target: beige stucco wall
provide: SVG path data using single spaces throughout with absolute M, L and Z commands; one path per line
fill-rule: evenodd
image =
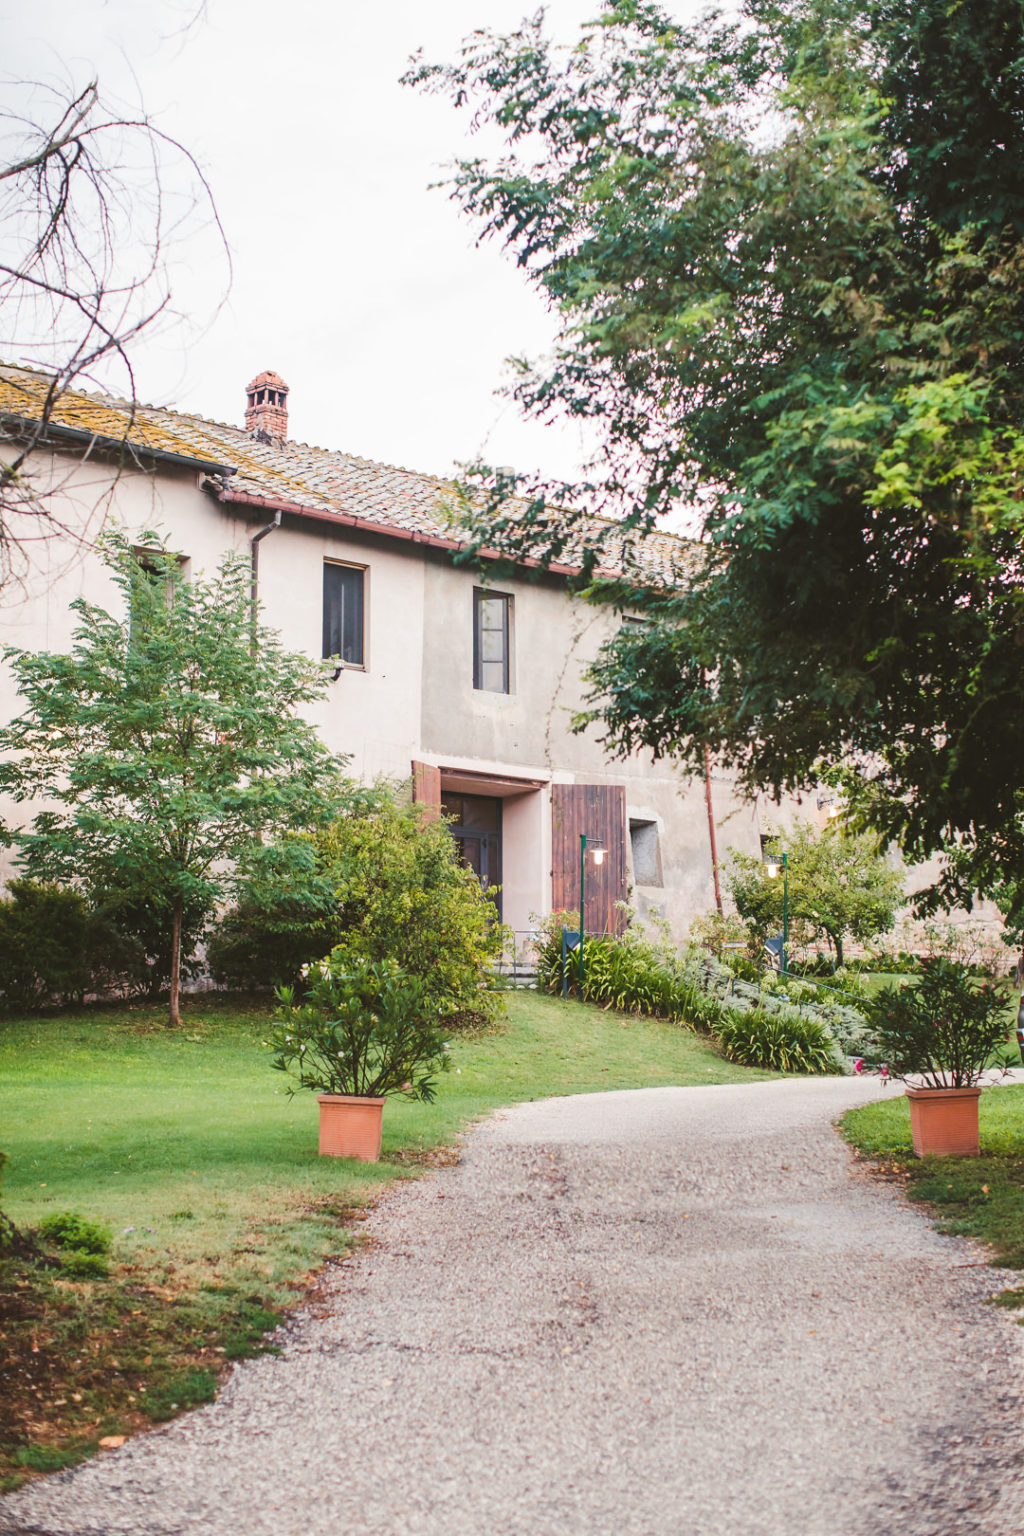
M 548 577 L 493 584 L 514 598 L 512 692 L 504 696 L 473 689 L 472 650 L 474 573 L 455 567 L 445 551 L 288 515 L 260 544 L 260 592 L 264 621 L 279 631 L 287 647 L 320 656 L 323 561 L 345 560 L 367 568 L 366 669 L 346 669 L 311 713 L 330 749 L 349 756 L 354 775 L 408 779 L 414 758 L 452 769 L 531 779 L 542 786 L 504 800 L 503 876 L 505 920 L 523 935 L 551 903 L 550 781 L 624 784 L 629 812 L 658 824 L 664 884 L 634 888 L 630 899 L 642 914 L 656 909 L 681 939 L 693 918 L 714 904 L 704 780 L 687 781 L 672 766 L 641 753 L 621 762 L 607 758 L 594 728 L 574 735 L 570 720 L 584 703 L 583 670 L 619 620 L 570 597 L 558 580 Z M 139 538 L 146 529 L 162 529 L 194 573 L 213 570 L 226 549 L 248 554 L 250 538 L 271 514 L 221 505 L 200 488 L 198 472 L 163 467 L 156 474 L 131 469 L 116 477 L 100 464 L 81 465 L 61 456 L 38 455 L 33 467 L 41 482 L 59 481 L 68 536 L 34 544 L 23 580 L 3 592 L 0 637 L 4 643 L 54 650 L 68 647 L 75 623 L 69 605 L 79 595 L 109 608 L 121 601 L 91 543 L 104 517 Z M 728 779 L 715 776 L 713 792 L 722 858 L 730 844 L 755 852 L 759 846 L 760 808 L 736 799 Z M 0 715 L 8 719 L 17 708 L 10 668 L 0 667 Z M 0 813 L 20 820 L 25 812 L 6 805 Z

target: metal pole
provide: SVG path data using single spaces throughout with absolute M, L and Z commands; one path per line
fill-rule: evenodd
M 721 890 L 719 863 L 717 849 L 716 830 L 712 798 L 711 767 L 710 749 L 705 745 L 705 788 L 715 901 L 718 915 L 723 916 L 723 904 Z
M 587 838 L 586 833 L 580 833 L 580 921 L 579 944 L 579 998 L 583 1002 L 584 972 L 584 931 L 585 873 L 585 858 Z
M 250 606 L 250 623 L 254 647 L 258 621 L 259 561 L 259 542 L 281 525 L 282 513 L 277 511 L 272 522 L 252 536 L 250 541 L 251 557 Z
M 787 972 L 788 919 L 788 853 L 782 852 L 782 863 L 784 883 L 783 941 L 781 960 L 781 971 L 784 976 Z

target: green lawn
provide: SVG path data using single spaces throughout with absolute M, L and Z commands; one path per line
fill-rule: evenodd
M 105 1224 L 115 1236 L 110 1279 L 76 1282 L 55 1271 L 9 1261 L 0 1271 L 0 1430 L 0 1480 L 51 1468 L 90 1450 L 100 1435 L 122 1432 L 211 1397 L 222 1358 L 252 1352 L 282 1309 L 295 1304 L 323 1259 L 350 1247 L 360 1211 L 386 1183 L 428 1161 L 472 1120 L 514 1100 L 622 1088 L 736 1081 L 769 1076 L 727 1062 L 687 1029 L 657 1021 L 629 1019 L 557 999 L 521 992 L 510 997 L 507 1017 L 493 1031 L 452 1039 L 451 1068 L 433 1105 L 390 1101 L 385 1112 L 384 1161 L 373 1166 L 317 1157 L 317 1107 L 312 1094 L 287 1095 L 288 1079 L 273 1070 L 260 1042 L 265 1008 L 208 996 L 189 1002 L 180 1033 L 164 1029 L 162 1008 L 127 1007 L 0 1022 L 0 1146 L 10 1154 L 2 1206 L 19 1226 L 30 1229 L 49 1213 L 71 1209 Z
M 979 1120 L 981 1157 L 914 1158 L 913 1154 L 908 1103 L 899 1086 L 894 1087 L 890 1098 L 852 1110 L 843 1117 L 840 1128 L 860 1154 L 905 1177 L 908 1197 L 928 1204 L 942 1231 L 976 1238 L 992 1247 L 993 1263 L 1024 1269 L 1024 1085 L 986 1087 L 980 1099 Z M 1001 1298 L 1007 1305 L 1024 1306 L 1024 1296 L 1013 1290 Z

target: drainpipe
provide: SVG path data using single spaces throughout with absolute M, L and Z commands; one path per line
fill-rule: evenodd
M 709 747 L 705 746 L 705 787 L 713 877 L 716 907 L 719 915 L 723 915 L 723 905 L 721 891 L 719 865 L 717 850 L 716 830 L 712 799 L 711 760 Z
M 282 513 L 279 509 L 275 514 L 272 522 L 251 537 L 251 576 L 250 599 L 250 621 L 254 641 L 257 627 L 259 560 L 259 542 L 281 525 Z

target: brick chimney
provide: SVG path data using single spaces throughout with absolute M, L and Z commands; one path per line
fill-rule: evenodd
M 281 377 L 274 372 L 269 370 L 259 373 L 247 386 L 247 407 L 245 415 L 246 430 L 261 440 L 286 440 L 288 433 L 287 397 L 289 390 Z

